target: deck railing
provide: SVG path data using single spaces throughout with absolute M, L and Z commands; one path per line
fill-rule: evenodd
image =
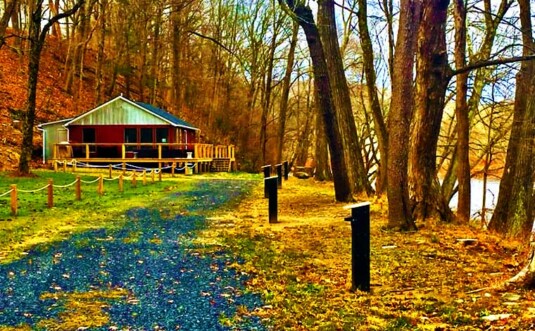
M 183 158 L 206 159 L 235 158 L 235 145 L 217 145 L 196 143 L 192 144 L 180 143 L 59 143 L 54 145 L 52 160 L 56 160 L 72 158 L 95 159 L 101 158 L 112 159 L 130 159 L 134 158 L 147 159 L 170 159 Z

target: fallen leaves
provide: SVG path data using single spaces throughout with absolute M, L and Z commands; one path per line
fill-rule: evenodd
M 501 284 L 517 270 L 512 265 L 524 252 L 518 243 L 506 242 L 482 230 L 471 226 L 435 223 L 420 224 L 420 231 L 413 233 L 386 232 L 382 227 L 386 224 L 384 200 L 371 204 L 371 275 L 372 293 L 351 292 L 351 228 L 344 220 L 348 213 L 341 204 L 334 202 L 331 184 L 290 178 L 279 192 L 279 224 L 267 223 L 267 200 L 263 198 L 263 188 L 259 185 L 248 199 L 243 201 L 238 210 L 212 220 L 213 227 L 203 233 L 203 237 L 213 241 L 219 238 L 220 244 L 234 247 L 247 261 L 235 268 L 250 275 L 249 288 L 262 294 L 266 305 L 254 313 L 278 330 L 401 330 L 405 329 L 440 330 L 469 330 L 507 325 L 509 329 L 528 326 L 535 311 L 535 298 L 531 292 L 510 288 L 504 293 Z M 232 219 L 231 226 L 219 226 L 219 220 Z M 495 320 L 487 316 L 508 317 Z

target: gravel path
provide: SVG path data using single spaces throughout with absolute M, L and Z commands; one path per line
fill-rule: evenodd
M 245 278 L 228 266 L 236 262 L 233 256 L 224 252 L 201 254 L 191 240 L 195 235 L 195 231 L 206 227 L 206 221 L 201 211 L 216 209 L 246 193 L 252 183 L 244 181 L 201 181 L 195 191 L 171 195 L 158 210 L 140 208 L 131 210 L 126 214 L 127 220 L 126 226 L 118 230 L 97 230 L 73 236 L 70 240 L 62 242 L 51 248 L 31 251 L 24 259 L 7 265 L 0 265 L 0 326 L 26 326 L 32 329 L 46 329 L 48 325 L 65 325 L 74 308 L 66 302 L 71 293 L 123 293 L 117 298 L 100 297 L 104 321 L 99 324 L 96 317 L 85 321 L 81 317 L 75 329 L 88 330 L 266 330 L 256 318 L 245 315 L 231 327 L 220 323 L 246 307 L 250 311 L 262 305 L 259 296 L 245 291 L 243 285 Z M 164 205 L 183 198 L 189 201 L 183 215 L 169 217 Z

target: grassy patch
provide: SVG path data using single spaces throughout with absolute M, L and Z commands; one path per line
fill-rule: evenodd
M 18 198 L 19 212 L 17 216 L 10 215 L 10 196 L 0 197 L 0 263 L 8 263 L 18 259 L 30 249 L 41 246 L 45 247 L 55 242 L 60 241 L 76 233 L 99 228 L 120 228 L 124 223 L 124 211 L 134 207 L 151 205 L 171 192 L 188 192 L 199 179 L 210 178 L 210 174 L 190 177 L 180 176 L 173 178 L 166 174 L 162 182 L 157 181 L 153 183 L 149 179 L 145 187 L 139 179 L 135 188 L 130 181 L 124 180 L 124 192 L 119 191 L 118 180 L 104 180 L 104 195 L 97 195 L 97 183 L 86 184 L 82 183 L 82 201 L 76 201 L 74 187 L 54 188 L 54 208 L 47 208 L 47 189 L 34 193 L 19 192 Z M 72 184 L 78 174 L 84 182 L 97 179 L 98 173 L 69 173 L 46 171 L 36 171 L 34 177 L 26 178 L 11 177 L 8 173 L 0 173 L 0 194 L 9 191 L 11 184 L 16 184 L 19 190 L 31 191 L 48 185 L 48 179 L 53 179 L 55 185 L 62 186 Z M 214 180 L 227 178 L 234 179 L 248 179 L 253 177 L 247 174 L 215 174 Z M 168 207 L 179 212 L 184 205 L 191 203 L 188 199 L 177 199 L 169 202 Z M 114 173 L 112 177 L 117 177 L 120 173 Z M 135 240 L 134 234 L 131 240 Z

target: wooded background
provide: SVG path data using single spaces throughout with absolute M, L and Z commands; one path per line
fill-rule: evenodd
M 0 86 L 0 114 L 3 122 L 22 121 L 22 141 L 11 141 L 12 145 L 22 144 L 19 171 L 28 171 L 35 123 L 79 114 L 121 93 L 130 98 L 159 106 L 201 127 L 205 142 L 237 145 L 240 169 L 257 172 L 262 165 L 288 159 L 294 166 L 315 159 L 317 180 L 334 179 L 337 201 L 350 201 L 356 195 L 388 195 L 390 227 L 415 230 L 417 222 L 432 217 L 467 222 L 470 217 L 470 178 L 502 177 L 498 203 L 489 227 L 511 236 L 529 235 L 533 218 L 533 147 L 535 132 L 535 89 L 532 0 L 399 0 L 317 0 L 258 1 L 254 0 L 52 0 L 46 1 L 4 0 L 0 10 L 0 57 L 4 63 L 16 64 L 2 70 L 3 77 L 25 77 L 9 84 L 25 87 L 23 103 L 13 92 L 12 85 Z M 459 200 L 455 215 L 448 203 L 457 192 Z M 41 81 L 56 74 L 52 84 L 37 85 L 37 72 Z M 5 132 L 4 145 L 9 145 L 10 139 Z

